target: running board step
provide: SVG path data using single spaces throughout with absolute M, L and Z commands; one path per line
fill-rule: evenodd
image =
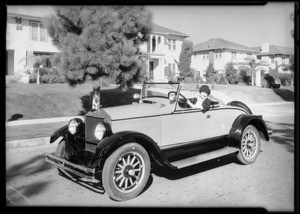
M 203 162 L 219 157 L 233 153 L 239 151 L 239 149 L 238 148 L 230 147 L 225 147 L 221 149 L 219 149 L 198 155 L 187 158 L 172 162 L 170 163 L 179 169 L 192 165 Z

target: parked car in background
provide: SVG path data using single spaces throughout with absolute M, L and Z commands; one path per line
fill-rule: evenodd
M 54 132 L 49 143 L 58 142 L 55 154 L 46 154 L 45 161 L 55 165 L 62 174 L 70 177 L 74 177 L 103 185 L 105 191 L 112 199 L 120 201 L 132 199 L 140 194 L 145 187 L 151 172 L 151 165 L 156 164 L 169 169 L 175 170 L 235 152 L 238 160 L 245 165 L 254 163 L 259 154 L 262 140 L 269 141 L 269 134 L 265 123 L 261 115 L 253 115 L 250 109 L 244 104 L 238 101 L 231 102 L 226 105 L 222 105 L 217 102 L 213 102 L 209 110 L 205 112 L 199 109 L 191 108 L 187 105 L 187 99 L 193 102 L 193 98 L 187 98 L 181 84 L 177 81 L 167 83 L 143 83 L 139 94 L 134 94 L 134 103 L 127 105 L 101 108 L 99 102 L 99 95 L 95 91 L 94 108 L 86 114 L 84 120 L 77 118 L 72 119 L 69 123 Z

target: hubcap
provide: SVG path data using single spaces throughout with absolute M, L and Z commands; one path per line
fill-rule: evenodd
M 124 193 L 126 193 L 130 192 L 134 190 L 138 187 L 144 176 L 145 172 L 145 165 L 144 161 L 142 157 L 139 153 L 135 152 L 129 152 L 120 157 L 116 165 L 114 172 L 114 184 L 116 188 L 120 191 Z
M 252 158 L 256 154 L 257 146 L 257 140 L 256 135 L 252 132 L 248 131 L 243 135 L 242 144 L 242 151 L 243 155 L 247 158 Z

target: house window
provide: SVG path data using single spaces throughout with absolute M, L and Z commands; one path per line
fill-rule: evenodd
M 176 40 L 175 39 L 171 40 L 173 41 L 173 50 L 176 50 Z
M 34 21 L 30 21 L 30 41 L 34 41 L 47 42 L 47 29 L 39 22 Z
M 222 58 L 222 52 L 218 51 L 220 52 L 216 52 L 215 54 L 215 58 Z
M 272 63 L 276 62 L 274 61 L 274 57 L 271 57 L 271 63 Z
M 286 63 L 286 58 L 282 58 L 282 64 L 285 65 Z
M 172 48 L 171 43 L 171 39 L 167 39 L 168 49 L 169 50 L 171 50 L 171 46 Z
M 252 54 L 251 53 L 247 53 L 247 57 L 249 60 L 252 56 Z
M 171 50 L 176 50 L 176 40 L 174 39 L 167 39 L 168 49 Z

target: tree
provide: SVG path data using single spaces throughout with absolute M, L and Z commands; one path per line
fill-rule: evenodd
M 213 78 L 215 74 L 217 74 L 218 71 L 215 70 L 214 67 L 213 63 L 210 62 L 207 68 L 205 76 L 206 77 L 206 81 L 209 83 L 213 82 Z
M 145 61 L 139 48 L 140 45 L 147 40 L 152 29 L 152 23 L 151 25 L 152 15 L 144 7 L 136 6 L 74 6 L 72 7 L 60 7 L 56 9 L 56 14 L 52 16 L 47 24 L 49 34 L 53 40 L 53 44 L 57 46 L 61 51 L 56 67 L 64 72 L 67 82 L 71 85 L 75 85 L 84 83 L 88 80 L 97 81 L 102 77 L 110 77 L 119 85 L 124 89 L 130 87 L 135 83 L 142 80 L 146 77 Z
M 194 73 L 192 71 L 190 66 L 191 64 L 191 56 L 193 52 L 193 45 L 192 41 L 184 40 L 182 44 L 181 52 L 179 57 L 179 61 L 177 64 L 180 73 L 180 77 L 181 76 L 185 78 L 186 77 L 193 77 Z
M 238 82 L 238 78 L 237 71 L 238 70 L 234 69 L 234 64 L 231 62 L 230 62 L 226 64 L 225 67 L 225 77 L 231 85 L 232 84 L 237 84 Z

